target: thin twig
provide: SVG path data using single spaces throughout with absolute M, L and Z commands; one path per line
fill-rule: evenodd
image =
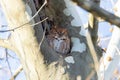
M 14 80 L 17 76 L 23 69 L 21 65 L 20 65 L 18 69 L 16 70 L 14 74 L 11 78 L 10 80 Z
M 99 76 L 98 71 L 99 63 L 95 49 L 93 44 L 92 41 L 89 31 L 87 31 L 87 33 L 86 37 L 89 49 L 94 62 L 95 70 Z
M 2 25 L 1 23 L 0 27 L 9 27 L 6 25 Z
M 44 30 L 42 38 L 39 44 L 39 50 L 40 48 L 42 43 L 45 37 L 46 30 L 46 26 L 45 25 L 45 30 Z
M 12 77 L 12 72 L 11 67 L 9 63 L 8 56 L 8 52 L 7 48 L 5 49 L 6 53 L 6 61 L 8 65 L 9 70 L 10 70 L 11 75 Z
M 96 17 L 100 17 L 105 20 L 112 24 L 113 24 L 120 28 L 120 18 L 113 14 L 114 13 L 109 12 L 106 10 L 98 6 L 97 4 L 90 0 L 71 0 L 74 1 L 76 4 L 77 2 L 77 6 L 78 5 L 84 9 L 85 10 L 91 13 Z M 120 0 L 118 0 L 118 1 L 119 1 Z
M 34 26 L 37 25 L 43 22 L 49 18 L 47 17 L 44 19 L 43 20 L 29 26 Z M 9 31 L 14 31 L 15 30 L 15 28 L 14 29 L 9 29 L 9 30 L 0 30 L 0 32 L 9 32 Z M 17 27 L 16 29 L 18 29 Z M 19 27 L 19 28 L 21 28 Z
M 16 60 L 20 60 L 19 59 L 9 54 L 6 55 Z
M 31 19 L 29 22 L 33 20 L 38 14 L 47 3 L 47 0 L 45 0 L 43 4 L 35 14 Z
M 47 3 L 47 0 L 45 0 L 43 4 L 39 9 L 29 21 L 19 26 L 12 29 L 6 30 L 0 30 L 0 32 L 4 32 L 13 31 L 22 27 L 25 25 L 30 23 L 38 14 Z
M 29 26 L 34 26 L 39 24 L 47 20 L 49 18 L 47 17 L 44 19 L 43 20 L 31 25 Z

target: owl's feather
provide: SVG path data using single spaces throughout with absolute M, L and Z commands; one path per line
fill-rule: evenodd
M 58 53 L 63 54 L 67 54 L 69 52 L 70 48 L 70 39 L 68 35 L 67 29 L 63 28 L 56 27 L 52 28 L 47 36 L 47 39 L 50 46 Z

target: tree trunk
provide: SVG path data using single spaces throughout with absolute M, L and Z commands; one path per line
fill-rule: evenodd
M 39 49 L 39 46 L 37 42 L 36 38 L 34 34 L 34 30 L 33 27 L 30 26 L 30 22 L 29 24 L 27 24 L 17 29 L 15 29 L 12 31 L 11 32 L 11 36 L 10 40 L 15 49 L 19 52 L 17 53 L 16 53 L 19 57 L 24 70 L 26 75 L 27 80 L 44 80 L 44 77 L 47 76 L 46 73 L 46 71 L 43 58 Z M 25 9 L 25 5 L 22 0 L 0 0 L 0 2 L 2 6 L 4 11 L 9 25 L 9 29 L 12 29 L 17 27 L 24 23 L 28 22 L 27 16 L 29 16 L 26 11 Z
M 77 25 L 77 24 L 82 22 L 78 21 L 75 24 L 74 21 L 76 21 L 76 16 L 73 14 L 74 10 L 72 10 L 75 6 L 71 4 L 71 3 L 69 0 L 67 4 L 66 2 L 68 0 L 49 0 L 48 5 L 45 9 L 46 15 L 50 17 L 51 17 L 52 14 L 53 19 L 54 17 L 55 25 L 61 26 L 68 29 L 69 33 L 69 35 L 71 38 L 71 51 L 69 54 L 69 56 L 62 56 L 58 54 L 49 47 L 45 38 L 44 40 L 41 46 L 40 46 L 39 46 L 39 42 L 40 42 L 43 35 L 40 34 L 44 34 L 42 32 L 42 28 L 37 27 L 36 29 L 32 27 L 31 26 L 32 23 L 29 23 L 19 28 L 16 28 L 19 26 L 29 21 L 28 17 L 30 16 L 26 10 L 23 0 L 0 0 L 0 2 L 2 6 L 4 11 L 9 25 L 9 29 L 13 29 L 11 32 L 11 38 L 9 39 L 10 41 L 17 53 L 16 53 L 19 57 L 24 70 L 26 75 L 27 80 L 81 80 L 89 79 L 93 80 L 97 80 L 97 78 L 94 69 L 93 60 L 91 56 L 87 45 L 85 36 L 80 33 L 83 31 L 83 27 L 81 25 Z M 68 12 L 72 15 L 67 14 L 67 10 Z M 40 29 L 41 32 L 39 33 L 38 29 Z M 70 5 L 72 5 L 71 9 L 70 10 Z M 40 49 L 39 47 L 40 47 L 42 48 Z

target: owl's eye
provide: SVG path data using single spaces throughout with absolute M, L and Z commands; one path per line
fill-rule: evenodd
M 66 38 L 62 38 L 62 40 L 66 40 Z
M 56 39 L 58 39 L 58 37 L 56 36 L 53 37 Z
M 57 40 L 59 38 L 54 38 Z

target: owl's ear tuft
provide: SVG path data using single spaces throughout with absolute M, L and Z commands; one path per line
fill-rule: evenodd
M 62 32 L 63 33 L 67 32 L 67 29 L 63 29 Z

